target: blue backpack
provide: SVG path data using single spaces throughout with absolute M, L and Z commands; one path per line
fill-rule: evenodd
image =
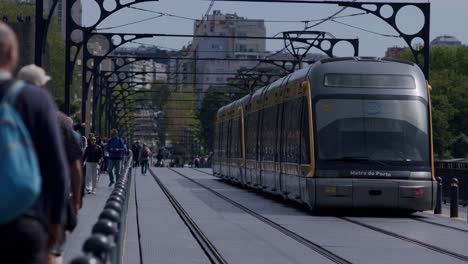
M 16 81 L 7 90 L 3 98 L 0 102 L 0 166 L 1 170 L 0 177 L 0 225 L 15 219 L 31 207 L 38 198 L 41 191 L 41 179 L 39 167 L 37 159 L 29 133 L 24 124 L 21 117 L 14 108 L 14 104 L 17 96 L 24 87 L 24 82 Z

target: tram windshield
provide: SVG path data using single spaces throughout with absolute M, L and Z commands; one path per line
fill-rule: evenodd
M 415 100 L 381 100 L 347 99 L 322 99 L 315 104 L 316 122 L 318 163 L 323 164 L 362 164 L 378 166 L 420 166 L 429 167 L 430 159 L 428 116 L 427 105 L 421 101 Z

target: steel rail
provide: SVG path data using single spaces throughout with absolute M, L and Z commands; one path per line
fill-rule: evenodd
M 182 220 L 188 228 L 197 242 L 198 242 L 201 248 L 205 253 L 211 263 L 215 264 L 220 263 L 228 263 L 219 252 L 194 221 L 177 200 L 161 181 L 151 169 L 149 169 L 150 173 L 153 177 L 172 205 Z
M 433 225 L 450 229 L 457 231 L 468 233 L 468 230 L 460 228 L 447 225 L 430 221 L 425 219 L 417 218 L 412 218 L 412 220 L 418 221 L 429 224 Z
M 338 218 L 351 223 L 361 226 L 374 231 L 402 240 L 406 242 L 412 243 L 417 245 L 439 253 L 467 262 L 468 262 L 468 256 L 444 249 L 440 247 L 423 242 L 422 241 L 405 236 L 377 227 L 351 219 L 347 217 L 338 217 Z
M 220 198 L 241 210 L 256 218 L 262 222 L 268 225 L 287 236 L 301 244 L 316 252 L 335 263 L 344 264 L 350 264 L 353 263 L 328 250 L 321 246 L 294 232 L 271 220 L 255 212 L 231 199 L 212 189 L 200 183 L 173 169 L 169 169 L 172 171 L 188 180 L 205 189 L 209 191 Z

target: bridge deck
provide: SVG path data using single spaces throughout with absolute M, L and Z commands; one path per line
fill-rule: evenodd
M 352 263 L 463 263 L 468 261 L 465 248 L 468 243 L 468 225 L 466 221 L 452 219 L 427 213 L 419 213 L 410 218 L 394 217 L 353 217 L 315 216 L 296 206 L 278 201 L 250 190 L 241 189 L 221 181 L 206 173 L 210 170 L 151 168 L 152 174 L 141 175 L 139 168 L 133 172 L 128 211 L 122 263 L 210 263 L 201 247 L 153 177 L 157 177 L 227 262 L 232 263 L 333 263 L 330 257 L 313 250 L 307 245 L 269 225 L 226 200 L 230 199 L 265 217 L 342 259 Z M 68 240 L 65 253 L 65 263 L 80 253 L 83 241 L 88 235 L 111 190 L 107 185 L 107 175 L 102 175 L 97 195 L 86 195 L 85 205 L 81 212 L 78 227 Z M 196 183 L 209 188 L 226 197 L 224 200 Z M 459 212 L 462 217 L 466 215 L 465 209 Z M 436 251 L 435 246 L 443 251 Z

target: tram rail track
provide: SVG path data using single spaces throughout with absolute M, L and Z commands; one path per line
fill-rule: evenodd
M 442 254 L 461 260 L 468 263 L 468 256 L 451 251 L 428 243 L 415 239 L 390 231 L 365 223 L 345 217 L 336 217 L 342 220 L 374 231 L 379 233 L 399 239 L 428 249 L 436 252 Z M 408 218 L 410 219 L 437 226 L 454 230 L 461 232 L 468 232 L 468 230 L 463 229 L 442 224 L 422 219 L 412 218 Z M 200 170 L 192 168 L 194 170 L 206 174 L 213 176 L 213 174 Z M 211 190 L 215 193 L 217 191 Z M 197 181 L 191 180 L 195 182 Z
M 410 218 L 413 220 L 437 226 L 453 230 L 461 232 L 468 233 L 468 230 L 460 228 L 447 225 L 430 221 L 425 219 L 415 218 Z
M 212 189 L 200 183 L 173 169 L 170 170 L 184 178 L 201 187 L 207 190 L 218 197 L 259 220 L 264 223 L 268 225 L 292 239 L 312 250 L 335 263 L 344 264 L 350 264 L 353 263 L 332 252 L 302 236 L 292 231 L 269 219 L 255 212 L 231 199 Z M 196 170 L 202 172 L 204 171 Z M 205 172 L 203 173 L 210 174 Z
M 168 199 L 171 204 L 174 208 L 181 219 L 190 231 L 193 236 L 212 264 L 226 264 L 228 263 L 213 244 L 207 237 L 181 205 L 174 196 L 167 188 L 152 170 L 150 169 L 150 173 L 156 182 Z
M 428 243 L 422 242 L 422 241 L 405 236 L 371 225 L 345 217 L 337 217 L 340 219 L 366 228 L 401 240 L 418 245 L 439 253 L 458 259 L 463 261 L 468 262 L 468 256 L 457 253 Z

